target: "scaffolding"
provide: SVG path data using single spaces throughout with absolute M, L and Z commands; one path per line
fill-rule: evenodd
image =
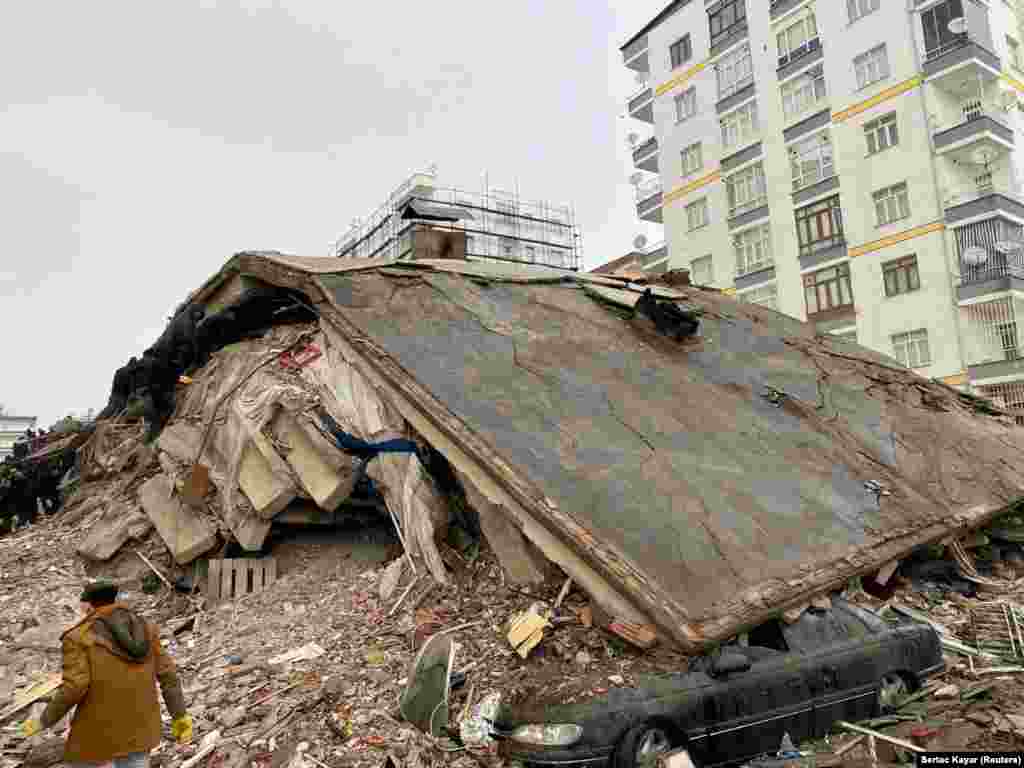
M 485 183 L 480 194 L 461 189 L 436 186 L 436 170 L 426 172 L 414 173 L 388 197 L 387 201 L 365 219 L 356 221 L 331 247 L 331 255 L 340 258 L 410 258 L 412 251 L 411 231 L 415 222 L 401 219 L 402 208 L 411 200 L 425 200 L 436 206 L 449 206 L 467 211 L 474 217 L 450 222 L 430 222 L 432 229 L 464 232 L 467 239 L 466 253 L 469 260 L 539 264 L 574 271 L 579 270 L 582 257 L 580 236 L 575 221 L 574 206 L 556 205 L 544 200 L 522 200 L 517 186 L 513 191 L 491 188 Z

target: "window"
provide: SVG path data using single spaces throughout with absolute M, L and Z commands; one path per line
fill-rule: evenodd
M 708 225 L 708 209 L 707 198 L 702 198 L 686 206 L 687 221 L 689 230 L 695 230 Z
M 834 175 L 832 147 L 828 133 L 824 132 L 798 142 L 790 148 L 790 159 L 793 188 L 796 191 L 819 182 Z
M 736 294 L 740 302 L 753 304 L 769 308 L 778 311 L 777 292 L 777 285 L 772 283 Z
M 723 146 L 728 149 L 740 146 L 752 140 L 756 134 L 758 129 L 757 106 L 755 101 L 751 101 L 723 117 L 720 122 L 722 134 Z
M 698 142 L 685 148 L 681 153 L 682 163 L 682 175 L 685 177 L 700 171 L 703 165 L 701 143 Z
M 926 60 L 933 59 L 967 42 L 967 32 L 959 34 L 950 31 L 949 23 L 953 18 L 964 18 L 962 0 L 945 0 L 920 13 L 921 17 L 926 51 Z
M 778 67 L 782 67 L 817 49 L 820 45 L 814 13 L 810 13 L 777 34 L 778 57 Z
M 782 86 L 781 91 L 784 115 L 788 119 L 792 118 L 819 104 L 826 99 L 827 93 L 822 64 L 818 64 L 797 76 L 789 80 Z
M 1007 45 L 1008 59 L 1011 65 L 1018 70 L 1022 69 L 1020 55 L 1020 47 L 1018 41 L 1010 35 L 1006 35 L 1006 41 Z
M 926 329 L 920 329 L 906 333 L 892 335 L 893 355 L 900 363 L 909 368 L 917 368 L 926 366 L 930 364 L 930 354 L 927 331 Z
M 803 278 L 808 316 L 853 305 L 852 288 L 850 278 L 849 263 L 843 263 L 805 276 Z
M 726 0 L 719 9 L 709 15 L 710 43 L 712 47 L 723 41 L 746 21 L 745 0 Z
M 995 328 L 996 335 L 1002 348 L 1003 354 L 1005 360 L 1014 360 L 1020 358 L 1016 322 L 1012 322 L 997 324 Z
M 690 272 L 691 282 L 697 285 L 707 286 L 712 284 L 713 280 L 713 273 L 712 254 L 695 259 L 690 263 Z
M 873 196 L 878 227 L 883 226 L 908 217 L 910 213 L 907 186 L 905 182 L 875 192 Z
M 535 246 L 531 245 L 525 245 L 525 252 L 526 258 L 530 261 L 535 261 L 536 257 L 536 250 Z
M 694 86 L 674 96 L 677 123 L 681 122 L 693 116 L 696 112 L 697 107 L 696 94 L 696 87 Z
M 671 68 L 674 69 L 689 61 L 692 56 L 692 48 L 690 35 L 689 33 L 669 46 L 670 64 Z
M 872 84 L 888 78 L 890 73 L 889 68 L 886 45 L 882 44 L 859 56 L 854 59 L 854 65 L 858 89 L 862 89 Z
M 899 142 L 895 111 L 867 123 L 864 127 L 868 150 L 868 154 L 874 154 L 890 147 L 897 145 Z
M 879 9 L 880 4 L 880 0 L 847 0 L 847 7 L 849 19 L 851 24 L 861 18 L 870 14 Z
M 882 264 L 885 292 L 886 296 L 895 296 L 920 289 L 918 265 L 916 255 L 912 255 Z
M 772 266 L 773 262 L 771 244 L 770 225 L 766 223 L 749 229 L 734 235 L 734 246 L 736 254 L 737 270 L 737 275 L 740 276 Z
M 830 332 L 832 337 L 841 342 L 854 344 L 858 343 L 857 330 L 850 330 L 852 331 L 834 332 Z
M 758 162 L 726 178 L 726 187 L 730 218 L 737 216 L 755 209 L 767 203 L 767 195 L 766 182 L 762 163 Z
M 800 256 L 806 256 L 845 242 L 839 194 L 829 198 L 798 209 L 795 214 Z
M 746 87 L 753 82 L 752 58 L 749 43 L 745 43 L 722 58 L 716 65 L 718 89 L 718 98 L 721 100 Z

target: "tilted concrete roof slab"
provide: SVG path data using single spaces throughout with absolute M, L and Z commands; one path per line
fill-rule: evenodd
M 331 273 L 291 257 L 243 253 L 232 261 L 241 272 L 307 292 L 327 320 L 362 351 L 363 361 L 407 400 L 518 498 L 538 522 L 565 542 L 683 648 L 704 648 L 932 540 L 982 523 L 1024 494 L 1024 431 L 1004 419 L 978 413 L 969 400 L 947 386 L 921 378 L 880 353 L 814 336 L 811 326 L 778 313 L 697 288 L 678 291 L 703 311 L 701 338 L 678 345 L 587 293 L 572 275 L 553 283 L 550 269 L 539 268 L 529 283 L 529 267 L 482 269 L 492 265 L 421 265 L 418 276 L 380 274 L 375 268 Z M 864 483 L 879 482 L 891 494 L 879 496 Z

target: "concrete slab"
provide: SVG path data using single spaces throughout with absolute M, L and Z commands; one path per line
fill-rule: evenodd
M 156 527 L 157 531 L 178 564 L 187 564 L 218 544 L 216 535 L 196 512 L 183 503 L 173 490 L 171 479 L 162 473 L 145 482 L 139 489 L 139 499 L 146 514 Z
M 239 468 L 239 485 L 252 505 L 255 513 L 262 521 L 268 521 L 284 509 L 296 496 L 296 488 L 273 471 L 271 463 L 268 459 L 267 452 L 273 453 L 273 448 L 265 437 L 259 435 L 248 441 L 243 451 Z
M 77 553 L 84 558 L 94 561 L 106 561 L 115 555 L 125 543 L 132 539 L 140 540 L 152 530 L 153 522 L 137 508 L 120 503 L 92 526 L 87 537 L 77 548 Z
M 289 447 L 285 459 L 298 475 L 303 486 L 318 506 L 327 511 L 333 511 L 350 495 L 354 484 L 354 477 L 340 474 L 332 467 L 330 462 L 319 453 L 312 438 L 306 433 L 306 429 L 292 413 L 283 410 L 274 418 L 271 429 L 281 442 Z

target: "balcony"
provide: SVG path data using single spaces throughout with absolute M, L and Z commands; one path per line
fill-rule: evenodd
M 630 116 L 634 118 L 650 124 L 654 124 L 653 111 L 654 93 L 652 88 L 648 82 L 644 82 L 641 86 L 628 100 L 628 112 Z
M 954 125 L 936 131 L 933 137 L 934 151 L 938 154 L 959 163 L 982 165 L 997 162 L 1014 149 L 1015 143 L 1014 130 L 1005 122 L 1005 118 L 997 112 L 986 108 L 981 101 L 972 101 L 964 104 L 961 110 L 961 119 Z
M 663 223 L 662 210 L 662 188 L 659 178 L 637 186 L 635 195 L 638 218 L 648 222 Z
M 960 309 L 961 317 L 960 323 L 965 361 L 968 367 L 969 378 L 973 380 L 1015 375 L 1019 375 L 1024 367 L 1024 347 L 1022 347 L 1021 320 L 1024 301 L 1016 297 L 1005 296 L 994 300 L 973 303 Z
M 629 68 L 639 72 L 649 72 L 648 49 L 648 38 L 645 33 L 625 47 L 622 52 L 624 65 Z
M 958 302 L 966 302 L 986 295 L 1014 290 L 1024 290 L 1024 226 L 999 217 L 995 217 L 954 228 L 953 232 L 960 269 L 960 283 L 957 287 Z
M 658 173 L 659 169 L 658 162 L 658 143 L 656 137 L 652 137 L 638 146 L 633 150 L 633 163 L 636 168 L 654 173 Z
M 979 81 L 986 82 L 998 79 L 1001 67 L 1000 59 L 987 47 L 967 33 L 956 36 L 951 40 L 926 50 L 923 68 L 926 81 L 952 94 L 960 95 L 964 92 L 964 88 Z

